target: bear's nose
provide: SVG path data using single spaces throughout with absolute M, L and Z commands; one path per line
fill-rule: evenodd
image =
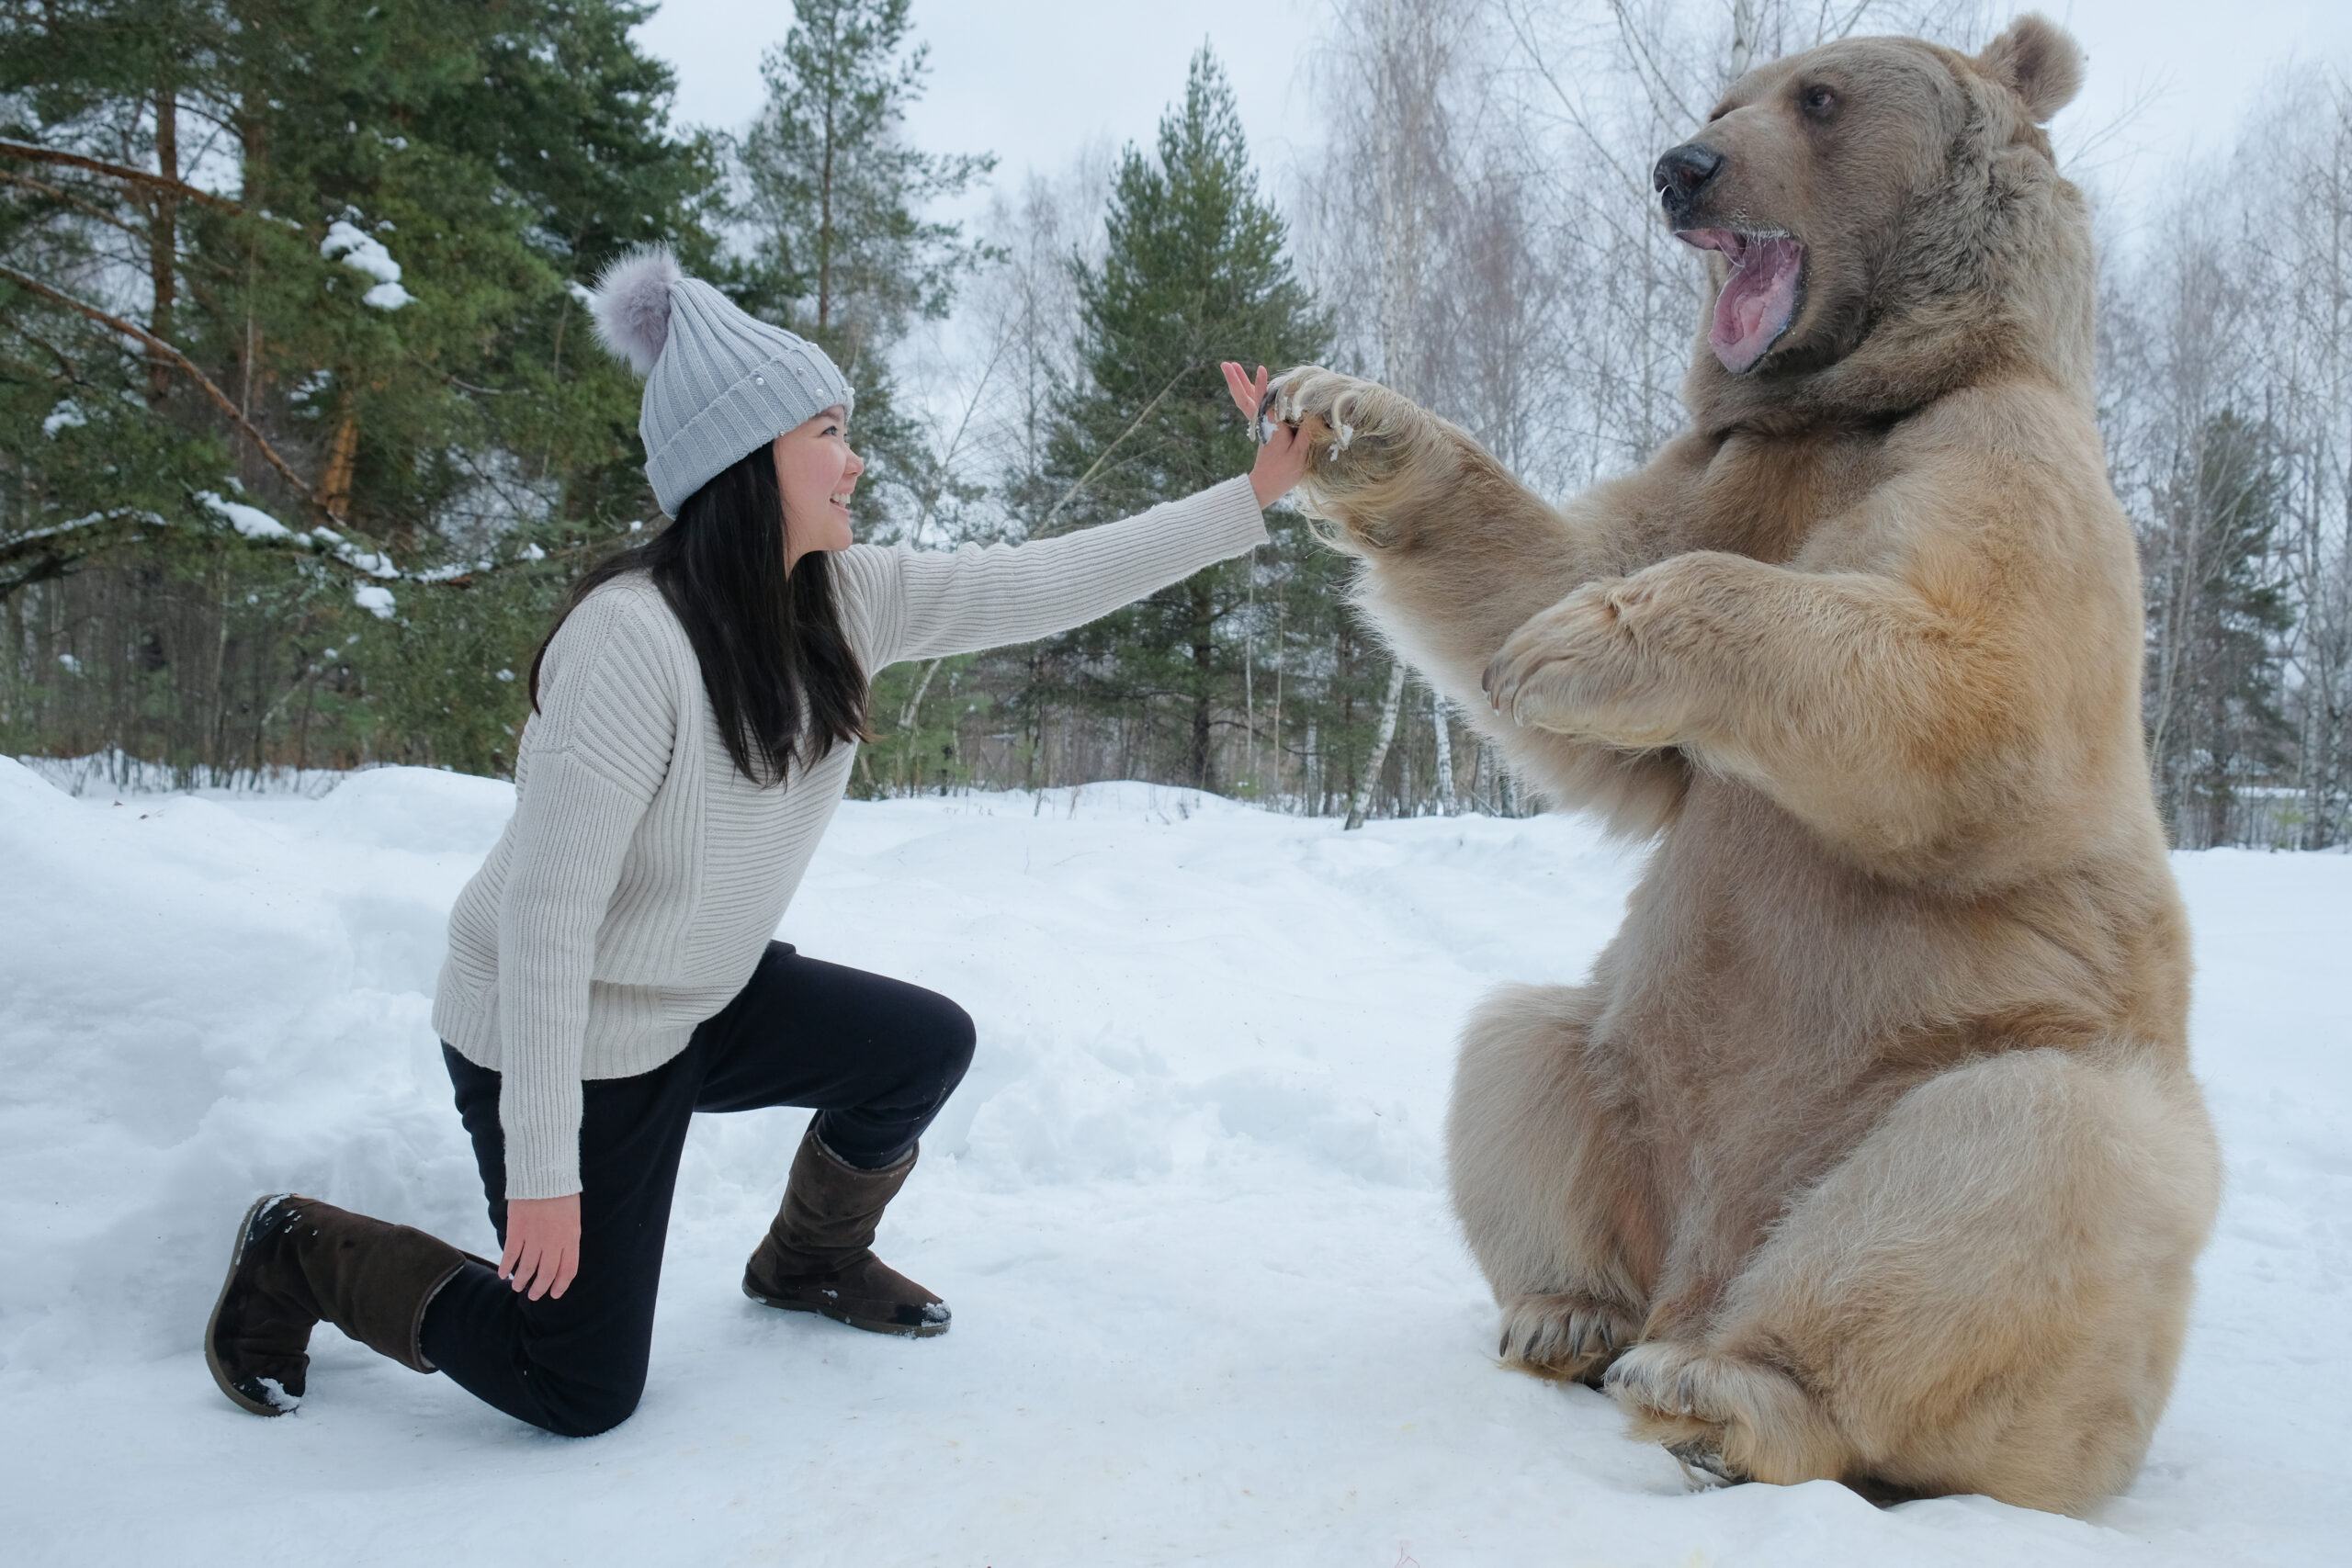
M 1653 181 L 1669 215 L 1686 210 L 1701 190 L 1723 166 L 1725 158 L 1713 149 L 1693 142 L 1673 148 L 1661 157 L 1654 169 Z

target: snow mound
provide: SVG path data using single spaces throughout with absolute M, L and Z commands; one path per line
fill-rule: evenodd
M 263 1423 L 220 1399 L 196 1348 L 237 1216 L 259 1190 L 298 1189 L 488 1248 L 478 1185 L 428 1021 L 448 907 L 512 810 L 508 785 L 421 769 L 375 769 L 304 795 L 66 795 L 27 767 L 0 767 L 0 1504 L 24 1562 L 309 1562 L 324 1539 L 308 1529 L 253 1531 L 245 1504 L 256 1477 L 298 1475 L 338 1560 L 1297 1564 L 2224 1563 L 2332 1562 L 2352 1523 L 2352 1497 L 2330 1466 L 2352 1380 L 2341 1320 L 2352 1248 L 2352 1061 L 2335 951 L 2352 900 L 2352 858 L 2213 853 L 2178 860 L 2200 942 L 2198 1047 L 2233 1168 L 2179 1389 L 2137 1487 L 2086 1523 L 1956 1498 L 1879 1511 L 1835 1484 L 1691 1493 L 1668 1456 L 1629 1442 L 1606 1400 L 1497 1370 L 1493 1308 L 1446 1213 L 1440 1138 L 1453 1032 L 1474 999 L 1498 980 L 1575 981 L 1616 925 L 1639 862 L 1574 820 L 1414 819 L 1349 833 L 1192 792 L 1130 784 L 844 806 L 780 934 L 813 954 L 906 977 L 956 997 L 978 1021 L 979 1055 L 884 1227 L 879 1249 L 956 1306 L 956 1332 L 921 1344 L 866 1336 L 745 1303 L 735 1276 L 776 1200 L 802 1112 L 699 1118 L 680 1176 L 648 1400 L 629 1424 L 584 1444 L 548 1438 L 322 1330 L 300 1413 Z

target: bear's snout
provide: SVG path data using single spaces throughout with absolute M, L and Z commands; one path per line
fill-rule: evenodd
M 1669 219 L 1678 219 L 1688 211 L 1700 192 L 1722 168 L 1726 159 L 1719 152 L 1697 142 L 1689 142 L 1668 151 L 1654 167 L 1653 181 Z

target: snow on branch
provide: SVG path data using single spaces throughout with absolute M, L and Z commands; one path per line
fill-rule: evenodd
M 261 509 L 222 497 L 212 491 L 198 491 L 194 499 L 240 536 L 256 543 L 283 543 L 311 549 L 377 579 L 400 580 L 405 576 L 385 553 L 359 549 L 337 532 L 321 525 L 302 532 L 291 529 Z M 377 583 L 355 584 L 352 601 L 380 619 L 392 618 L 396 603 L 390 590 Z
M 331 225 L 319 249 L 322 256 L 330 260 L 339 259 L 347 266 L 379 281 L 362 296 L 362 303 L 379 310 L 398 310 L 414 299 L 401 284 L 402 269 L 380 242 L 347 220 L 339 218 Z
M 210 491 L 198 491 L 192 497 L 214 523 L 254 546 L 314 557 L 360 574 L 352 590 L 353 602 L 379 618 L 392 618 L 396 602 L 388 582 L 464 588 L 484 576 L 548 559 L 548 551 L 529 543 L 505 560 L 485 558 L 403 571 L 386 552 L 322 525 L 296 530 L 260 508 Z M 79 560 L 120 537 L 137 537 L 139 528 L 166 531 L 188 525 L 148 510 L 112 507 L 0 540 L 0 600 L 34 582 L 66 575 Z M 108 524 L 129 525 L 130 535 L 104 531 Z

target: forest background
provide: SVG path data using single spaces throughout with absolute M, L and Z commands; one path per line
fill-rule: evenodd
M 82 758 L 200 784 L 380 761 L 505 773 L 525 708 L 516 679 L 576 574 L 658 516 L 642 480 L 634 378 L 594 345 L 586 288 L 628 245 L 661 240 L 750 310 L 823 343 L 858 386 L 864 535 L 932 547 L 1037 537 L 1126 513 L 1242 470 L 1250 448 L 1215 374 L 1217 360 L 1330 363 L 1388 381 L 1462 423 L 1539 489 L 1559 496 L 1637 464 L 1676 427 L 1704 271 L 1654 218 L 1646 171 L 1747 63 L 1851 32 L 1905 31 L 1973 49 L 2007 17 L 1972 0 L 1336 1 L 1324 15 L 1308 83 L 1327 141 L 1269 167 L 1252 153 L 1218 60 L 1204 47 L 1147 144 L 1075 149 L 1062 170 L 1001 175 L 984 149 L 912 145 L 905 127 L 929 64 L 908 0 L 802 0 L 761 60 L 765 105 L 745 126 L 680 124 L 672 70 L 632 39 L 647 8 L 603 0 L 325 6 L 311 0 L 0 0 L 0 753 Z M 2352 840 L 2352 81 L 2325 61 L 2280 67 L 2225 153 L 2168 169 L 2132 225 L 2102 204 L 2101 414 L 2113 479 L 2140 535 L 2148 604 L 2147 726 L 2158 789 L 2177 841 L 2315 848 Z M 1323 814 L 1528 808 L 1474 735 L 1351 616 L 1347 563 L 1278 511 L 1270 546 L 1065 638 L 882 672 L 855 788 L 868 795 L 1147 778 Z M 2100 197 L 2097 156 L 2077 150 L 2069 170 Z

